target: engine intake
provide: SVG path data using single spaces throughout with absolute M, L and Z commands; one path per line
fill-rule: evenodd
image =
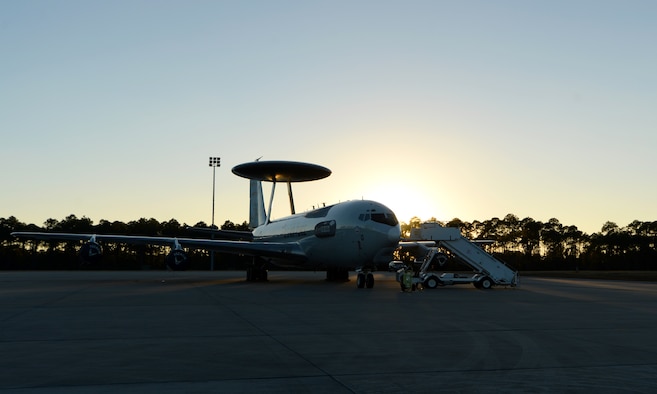
M 82 262 L 88 264 L 96 264 L 101 260 L 102 256 L 102 249 L 101 245 L 94 241 L 90 241 L 83 244 L 79 251 L 79 255 Z
M 165 261 L 168 268 L 175 271 L 183 271 L 188 269 L 190 265 L 189 259 L 187 254 L 184 250 L 178 249 L 174 249 L 166 256 Z

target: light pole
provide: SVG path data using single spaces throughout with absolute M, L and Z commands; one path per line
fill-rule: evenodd
M 213 188 L 212 197 L 212 218 L 211 229 L 214 230 L 215 224 L 215 171 L 217 167 L 220 167 L 220 157 L 209 157 L 209 166 L 213 168 L 213 177 L 212 190 Z M 215 270 L 214 269 L 214 252 L 212 249 L 211 254 L 211 271 Z M 212 232 L 211 238 L 214 239 L 214 233 Z

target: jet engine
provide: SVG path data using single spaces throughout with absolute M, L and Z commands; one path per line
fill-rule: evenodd
M 166 256 L 165 261 L 168 268 L 175 271 L 183 271 L 188 269 L 190 265 L 189 259 L 187 254 L 184 250 L 180 249 L 174 249 Z
M 79 251 L 79 256 L 83 263 L 92 264 L 98 263 L 102 257 L 102 249 L 101 245 L 94 241 L 88 241 L 82 245 Z

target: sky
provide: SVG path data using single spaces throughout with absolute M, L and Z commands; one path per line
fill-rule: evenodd
M 350 0 L 314 1 L 177 1 L 157 0 L 70 1 L 0 0 L 0 216 L 38 225 L 73 214 L 94 220 L 131 221 L 144 217 L 193 224 L 212 221 L 213 169 L 208 166 L 208 157 L 221 157 L 221 167 L 215 169 L 215 223 L 248 221 L 248 181 L 231 173 L 232 166 L 257 159 L 311 162 L 332 169 L 327 179 L 293 185 L 297 211 L 353 199 L 373 199 L 389 206 L 402 222 L 419 219 L 481 221 L 510 214 L 545 221 L 553 218 L 588 233 L 598 232 L 607 220 L 623 226 L 635 221 L 657 221 L 657 71 L 657 3 L 651 0 L 487 1 Z M 289 214 L 285 187 L 278 187 L 273 217 Z

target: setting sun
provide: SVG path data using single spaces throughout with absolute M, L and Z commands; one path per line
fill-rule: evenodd
M 366 199 L 378 201 L 392 209 L 395 213 L 399 221 L 408 223 L 412 217 L 419 217 L 423 222 L 431 218 L 444 219 L 444 213 L 441 208 L 439 198 L 432 199 L 431 194 L 424 191 L 422 187 L 404 182 L 399 182 L 394 185 L 382 185 L 371 189 L 368 193 L 363 196 Z

